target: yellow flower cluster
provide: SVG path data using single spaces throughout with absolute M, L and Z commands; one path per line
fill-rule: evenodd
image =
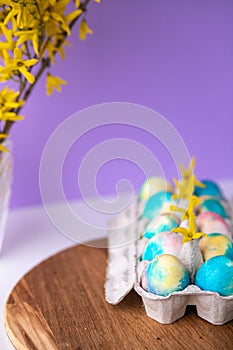
M 187 210 L 178 206 L 171 205 L 170 208 L 173 211 L 179 212 L 183 213 L 182 220 L 188 220 L 188 228 L 180 227 L 174 229 L 171 231 L 181 233 L 183 236 L 182 244 L 183 243 L 199 238 L 205 234 L 201 232 L 197 232 L 195 210 L 196 206 L 200 203 L 200 199 L 193 194 L 195 186 L 201 187 L 205 187 L 205 185 L 197 180 L 195 175 L 193 172 L 195 164 L 195 160 L 196 159 L 192 158 L 189 168 L 186 170 L 182 165 L 180 166 L 182 175 L 183 177 L 181 181 L 174 179 L 175 184 L 177 188 L 177 194 L 173 194 L 173 198 L 182 199 L 188 202 Z
M 197 239 L 205 235 L 205 234 L 201 232 L 197 232 L 195 211 L 195 207 L 198 203 L 199 199 L 195 196 L 192 196 L 189 203 L 188 207 L 186 210 L 182 208 L 175 206 L 171 206 L 171 210 L 176 211 L 182 212 L 183 214 L 182 220 L 188 219 L 188 228 L 180 227 L 171 230 L 174 232 L 182 233 L 183 237 L 182 243 L 184 243 L 188 241 Z
M 23 105 L 25 101 L 21 100 L 18 100 L 19 93 L 14 90 L 10 90 L 8 89 L 10 88 L 6 87 L 1 91 L 0 92 L 0 120 L 5 122 L 5 121 L 9 120 L 11 121 L 15 121 L 23 119 L 25 117 L 17 115 L 15 112 L 12 112 L 13 109 L 17 109 Z
M 193 172 L 195 165 L 195 158 L 192 158 L 190 164 L 189 169 L 188 167 L 187 171 L 181 163 L 180 168 L 182 176 L 182 181 L 179 182 L 177 179 L 173 179 L 177 189 L 177 193 L 173 195 L 173 198 L 176 199 L 180 198 L 188 200 L 190 199 L 193 193 L 195 186 L 201 187 L 205 187 L 206 186 L 197 180 L 195 175 Z
M 5 132 L 14 121 L 22 119 L 18 114 L 23 104 L 30 94 L 33 87 L 45 70 L 47 70 L 46 91 L 49 96 L 54 90 L 61 91 L 61 85 L 66 84 L 66 81 L 56 76 L 52 75 L 50 71 L 51 65 L 55 63 L 55 56 L 58 52 L 64 59 L 64 46 L 70 44 L 65 40 L 71 33 L 74 23 L 80 19 L 79 34 L 80 39 L 84 40 L 92 31 L 87 24 L 86 13 L 87 6 L 91 0 L 50 0 L 0 0 L 0 81 L 6 84 L 11 81 L 18 86 L 17 90 L 11 90 L 4 88 L 0 93 L 0 145 L 5 137 L 9 136 Z M 95 0 L 98 4 L 101 0 Z M 3 150 L 0 146 L 0 151 Z
M 24 101 L 18 99 L 19 95 L 19 92 L 17 92 L 13 89 L 9 90 L 9 89 L 10 88 L 6 87 L 1 91 L 0 92 L 0 121 L 3 126 L 3 130 L 6 123 L 6 121 L 14 122 L 15 121 L 22 120 L 24 117 L 20 115 L 13 111 L 19 109 L 24 103 Z M 1 131 L 0 136 L 0 142 L 4 141 L 9 135 Z M 0 144 L 0 151 L 6 152 L 8 150 L 7 149 L 4 145 Z

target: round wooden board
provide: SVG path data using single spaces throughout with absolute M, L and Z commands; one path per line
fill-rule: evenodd
M 220 326 L 214 326 L 198 317 L 194 307 L 187 307 L 186 316 L 170 325 L 162 325 L 147 317 L 142 304 L 141 298 L 133 291 L 119 304 L 115 306 L 110 305 L 105 301 L 104 290 L 107 250 L 80 245 L 64 251 L 50 258 L 34 268 L 20 280 L 11 293 L 7 302 L 5 310 L 5 323 L 8 336 L 17 350 L 58 350 L 105 349 L 176 349 L 200 349 L 233 350 L 233 322 Z

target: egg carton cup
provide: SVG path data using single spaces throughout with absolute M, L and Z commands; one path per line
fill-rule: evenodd
M 132 205 L 109 223 L 108 238 L 108 261 L 106 274 L 105 293 L 105 298 L 107 302 L 114 305 L 118 304 L 133 288 L 142 298 L 146 313 L 151 318 L 162 324 L 169 324 L 174 322 L 185 315 L 186 308 L 189 304 L 196 306 L 198 316 L 215 325 L 221 325 L 233 320 L 233 295 L 224 297 L 214 292 L 201 290 L 198 286 L 191 284 L 181 291 L 172 293 L 167 296 L 161 296 L 145 291 L 141 286 L 141 276 L 148 262 L 139 260 L 140 255 L 145 242 L 139 238 L 145 227 L 146 222 L 143 218 L 138 220 L 139 214 L 139 206 L 135 197 Z M 182 261 L 186 258 L 184 249 Z M 189 254 L 189 249 L 186 253 Z

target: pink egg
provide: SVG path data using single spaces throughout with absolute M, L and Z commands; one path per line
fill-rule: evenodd
M 232 239 L 232 235 L 229 229 L 229 227 L 225 220 L 219 215 L 215 213 L 211 212 L 204 212 L 199 215 L 198 214 L 197 223 L 198 226 L 201 231 L 207 234 L 214 233 L 220 233 L 226 236 L 231 239 Z

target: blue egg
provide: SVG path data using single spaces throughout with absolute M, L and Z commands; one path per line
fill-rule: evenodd
M 195 195 L 200 197 L 201 196 L 211 196 L 216 197 L 222 199 L 224 199 L 223 193 L 222 192 L 218 185 L 214 182 L 210 180 L 201 180 L 201 182 L 207 187 L 203 188 L 199 187 L 196 186 L 194 192 Z
M 219 293 L 222 296 L 228 296 L 233 294 L 233 260 L 229 257 L 219 255 L 221 256 L 216 256 L 203 263 L 197 272 L 195 279 L 195 283 L 200 289 Z
M 227 218 L 227 214 L 225 209 L 219 200 L 214 198 L 212 199 L 207 199 L 203 201 L 200 205 L 200 212 L 211 212 L 215 213 L 219 215 L 223 218 Z
M 161 211 L 165 208 L 169 211 L 169 207 L 172 202 L 172 193 L 166 191 L 162 191 L 157 193 L 156 194 L 149 198 L 145 205 L 143 212 L 142 217 L 149 218 L 147 219 L 151 220 L 160 215 Z
M 169 214 L 163 214 L 156 218 L 155 222 L 152 221 L 148 227 L 144 234 L 144 237 L 149 239 L 153 237 L 158 233 L 163 232 L 168 232 L 172 231 L 172 229 L 177 227 L 179 226 L 179 222 L 178 217 L 176 221 L 175 218 Z
M 187 270 L 177 257 L 168 254 L 164 254 L 158 256 L 149 263 L 144 274 L 142 284 L 147 291 L 162 296 L 166 296 L 174 292 L 180 291 L 189 285 L 190 281 L 188 272 Z

